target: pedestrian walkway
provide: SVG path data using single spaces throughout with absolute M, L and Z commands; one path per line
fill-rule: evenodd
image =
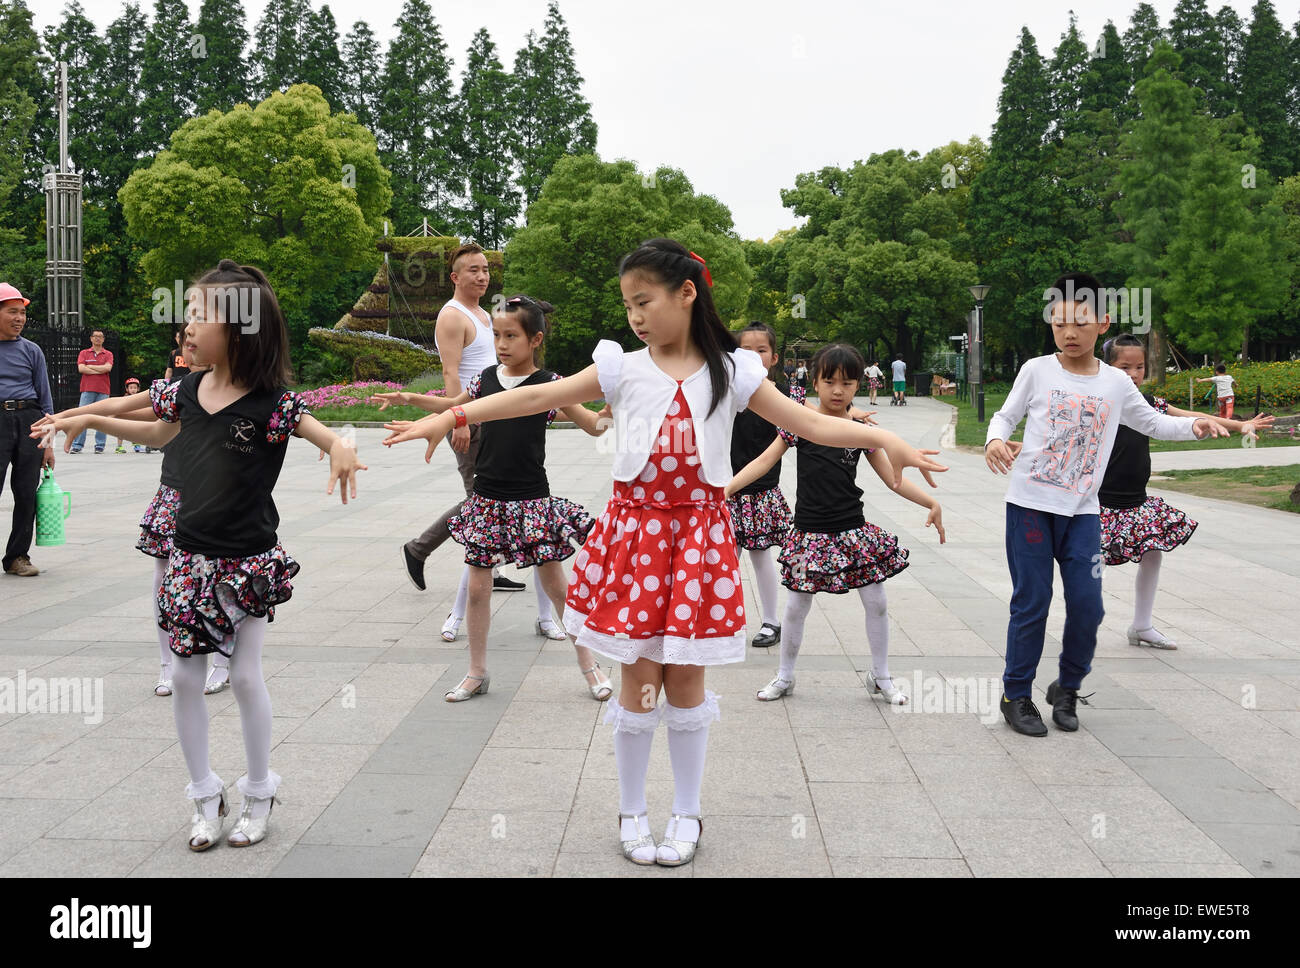
M 426 466 L 421 445 L 381 449 L 382 430 L 360 430 L 360 497 L 345 508 L 324 494 L 326 468 L 306 441 L 293 440 L 277 492 L 283 543 L 304 567 L 267 637 L 265 670 L 275 711 L 272 765 L 285 779 L 268 840 L 249 850 L 188 851 L 184 769 L 167 700 L 152 697 L 158 651 L 150 617 L 151 561 L 133 549 L 138 519 L 156 486 L 160 455 L 59 455 L 57 479 L 75 500 L 65 547 L 32 549 L 40 578 L 0 577 L 0 684 L 83 676 L 102 683 L 103 714 L 0 711 L 0 876 L 494 875 L 671 877 L 803 875 L 1297 876 L 1300 861 L 1300 516 L 1179 494 L 1173 499 L 1202 524 L 1192 543 L 1167 557 L 1155 620 L 1182 648 L 1161 654 L 1129 647 L 1124 636 L 1133 603 L 1133 568 L 1106 570 L 1106 614 L 1080 732 L 1030 739 L 1011 732 L 996 713 L 1010 585 L 1003 552 L 1004 479 L 990 474 L 978 454 L 944 453 L 953 470 L 939 477 L 948 545 L 923 527 L 925 512 L 861 475 L 869 519 L 900 535 L 912 566 L 888 583 L 893 674 L 914 697 L 904 712 L 872 699 L 862 684 L 870 659 L 856 596 L 819 596 L 809 617 L 794 697 L 763 705 L 752 696 L 773 674 L 777 656 L 753 649 L 745 663 L 709 671 L 709 687 L 721 695 L 722 721 L 713 725 L 703 796 L 705 832 L 695 864 L 677 870 L 633 867 L 618 854 L 617 785 L 610 735 L 566 645 L 535 637 L 531 572 L 528 592 L 494 595 L 489 694 L 455 706 L 441 699 L 466 670 L 466 643 L 439 639 L 461 566 L 457 546 L 447 545 L 428 562 L 428 592 L 415 592 L 401 569 L 399 547 L 456 499 L 460 481 L 444 446 Z M 552 489 L 598 512 L 609 495 L 609 460 L 580 432 L 555 430 L 548 439 Z M 209 698 L 213 767 L 230 784 L 243 772 L 237 707 L 228 691 Z M 879 422 L 921 446 L 937 446 L 952 409 L 932 400 L 911 398 L 907 409 L 880 408 Z M 673 791 L 664 735 L 653 747 L 648 792 L 654 833 L 662 834 Z M 1058 588 L 1036 698 L 1053 677 L 1064 612 Z M 783 485 L 794 498 L 794 459 L 784 462 Z

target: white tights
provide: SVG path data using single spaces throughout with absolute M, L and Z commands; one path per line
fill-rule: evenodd
M 777 625 L 779 580 L 774 554 L 777 549 L 767 548 L 748 551 L 753 569 L 761 607 L 762 623 L 770 625 Z
M 872 671 L 877 680 L 889 680 L 888 657 L 889 628 L 886 596 L 881 582 L 857 588 L 865 612 L 865 629 L 872 656 Z M 812 604 L 814 594 L 791 590 L 788 595 L 783 623 L 778 678 L 792 682 L 795 664 L 801 644 L 805 621 Z
M 1152 628 L 1152 615 L 1162 561 L 1162 553 L 1158 550 L 1151 550 L 1144 553 L 1138 565 L 1135 587 L 1135 601 L 1134 628 L 1141 631 Z
M 267 620 L 250 616 L 241 621 L 234 640 L 230 665 L 231 687 L 238 704 L 247 762 L 247 773 L 237 784 L 244 795 L 266 801 L 255 805 L 255 816 L 270 810 L 270 798 L 276 791 L 281 778 L 269 770 L 271 741 L 272 709 L 262 670 L 262 652 Z M 173 660 L 173 712 L 179 740 L 192 781 L 186 795 L 192 798 L 215 798 L 223 785 L 210 769 L 208 735 L 208 713 L 203 691 L 207 663 L 202 655 L 175 656 Z
M 551 602 L 538 576 L 536 567 L 534 569 L 534 585 L 538 618 L 544 624 L 556 624 Z M 466 565 L 463 570 L 452 609 L 452 617 L 458 621 L 462 621 L 466 615 L 468 600 L 468 588 L 470 572 L 470 566 Z

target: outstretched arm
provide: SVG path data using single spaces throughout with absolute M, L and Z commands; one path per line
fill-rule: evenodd
M 613 425 L 612 412 L 608 403 L 601 411 L 595 412 L 581 405 L 574 405 L 562 408 L 561 411 L 581 429 L 591 436 L 601 436 Z
M 69 452 L 72 440 L 84 430 L 98 430 L 112 436 L 130 439 L 134 442 L 157 448 L 163 447 L 173 439 L 180 430 L 180 422 L 165 422 L 160 420 L 144 421 L 86 414 L 72 417 L 52 417 L 42 429 L 33 425 L 31 436 L 53 438 L 53 434 L 62 431 L 66 436 L 64 447 L 65 453 Z
M 49 423 L 58 418 L 67 418 L 85 415 L 120 417 L 137 420 L 150 420 L 154 418 L 149 392 L 141 392 L 132 395 L 119 397 L 110 397 L 82 407 L 71 408 L 56 414 L 43 416 L 32 424 L 32 430 L 45 430 Z
M 391 406 L 401 405 L 417 407 L 435 413 L 441 413 L 453 406 L 466 403 L 470 399 L 467 390 L 454 397 L 438 397 L 427 394 L 402 391 L 374 394 L 369 398 L 371 403 L 378 403 L 381 412 Z
M 947 467 L 926 457 L 939 451 L 921 451 L 908 444 L 891 432 L 835 417 L 827 416 L 793 401 L 782 394 L 770 380 L 764 380 L 749 400 L 748 407 L 769 422 L 798 436 L 827 446 L 858 448 L 880 448 L 888 453 L 896 475 L 895 485 L 901 482 L 903 467 L 917 467 L 929 483 L 934 484 L 929 473 L 947 471 Z
M 360 462 L 353 444 L 339 436 L 310 414 L 304 414 L 300 419 L 294 433 L 314 444 L 323 452 L 328 451 L 330 455 L 330 472 L 326 493 L 331 496 L 336 481 L 340 483 L 340 494 L 343 504 L 347 504 L 349 496 L 357 498 L 357 471 L 369 469 Z
M 540 413 L 603 398 L 596 367 L 593 363 L 575 376 L 542 384 L 522 386 L 468 402 L 462 407 L 468 423 L 478 423 Z M 394 432 L 382 442 L 385 446 L 416 439 L 425 439 L 429 442 L 426 452 L 426 463 L 431 459 L 439 440 L 456 427 L 454 417 L 449 411 L 410 423 L 402 422 L 384 425 Z
M 931 511 L 925 522 L 926 527 L 935 526 L 942 544 L 946 542 L 946 534 L 942 521 L 942 510 L 939 501 L 909 480 L 903 480 L 895 490 L 902 497 Z M 877 450 L 867 456 L 868 462 L 885 484 L 891 486 L 894 478 L 893 469 L 884 451 Z
M 1203 418 L 1217 424 L 1225 429 L 1246 434 L 1250 432 L 1258 433 L 1260 429 L 1271 427 L 1275 421 L 1275 416 L 1266 414 L 1244 421 L 1219 417 L 1180 409 L 1172 406 L 1167 406 L 1167 413 L 1174 416 Z
M 781 460 L 789 446 L 779 435 L 769 447 L 733 476 L 725 490 L 726 497 L 731 497 L 761 477 Z

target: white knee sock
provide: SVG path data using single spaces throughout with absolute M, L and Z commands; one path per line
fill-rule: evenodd
M 161 616 L 157 600 L 167 568 L 167 559 L 155 559 L 152 607 L 156 627 Z M 173 654 L 170 648 L 170 637 L 169 632 L 158 626 L 157 633 L 160 647 L 161 665 L 169 668 L 173 658 Z
M 890 678 L 888 659 L 889 626 L 885 591 L 882 584 L 876 583 L 859 588 L 858 592 L 864 608 L 865 618 L 865 628 L 872 656 L 873 675 L 879 680 Z
M 773 625 L 777 624 L 779 579 L 772 548 L 748 551 L 754 571 L 761 609 L 762 621 L 766 624 Z
M 620 786 L 620 813 L 634 815 L 645 814 L 647 808 L 645 792 L 650 755 L 655 731 L 660 719 L 660 711 L 657 707 L 646 713 L 634 713 L 623 708 L 614 697 L 607 701 L 604 723 L 614 725 L 613 741 Z M 634 840 L 650 832 L 648 817 L 640 820 L 620 819 L 620 840 Z M 655 847 L 636 848 L 634 854 L 639 860 L 647 862 L 653 859 Z
M 239 624 L 230 663 L 231 687 L 238 705 L 247 761 L 247 774 L 236 784 L 245 797 L 268 798 L 275 794 L 280 778 L 269 769 L 272 721 L 272 709 L 262 670 L 262 652 L 267 620 L 249 616 Z M 254 817 L 270 809 L 270 802 L 267 798 L 264 803 L 255 804 Z
M 705 763 L 710 722 L 720 718 L 716 694 L 706 690 L 704 702 L 696 707 L 683 709 L 664 702 L 663 719 L 668 729 L 668 743 L 674 778 L 673 814 L 700 816 L 700 797 Z M 698 840 L 700 828 L 696 820 L 682 820 L 675 823 L 674 839 L 688 841 Z M 678 860 L 677 851 L 661 846 L 658 853 L 667 860 Z
M 788 682 L 793 680 L 794 667 L 801 644 L 805 621 L 813 601 L 813 594 L 790 590 L 788 594 L 783 622 L 780 647 L 780 663 L 778 677 Z
M 1143 554 L 1138 566 L 1135 588 L 1135 607 L 1134 628 L 1140 631 L 1152 628 L 1152 615 L 1163 555 L 1159 550 L 1150 550 Z
M 466 615 L 468 596 L 468 588 L 470 573 L 470 566 L 466 565 L 462 572 L 455 599 L 451 611 L 452 617 L 458 621 L 462 621 Z

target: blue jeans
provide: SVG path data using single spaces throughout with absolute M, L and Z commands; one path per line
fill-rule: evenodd
M 79 406 L 83 406 L 108 398 L 109 394 L 90 391 L 84 391 L 80 393 Z M 95 438 L 95 449 L 100 452 L 106 447 L 106 434 L 100 431 L 96 431 Z M 80 450 L 83 446 L 86 435 L 85 430 L 73 440 L 72 450 Z
M 1100 552 L 1099 515 L 1065 516 L 1006 504 L 1006 553 L 1013 586 L 1007 635 L 1004 693 L 1010 699 L 1029 696 L 1043 648 L 1047 619 L 1051 602 L 1054 563 L 1059 564 L 1063 583 L 1066 612 L 1059 668 L 1059 685 L 1077 690 L 1088 673 L 1095 653 L 1097 631 L 1104 616 L 1101 591 L 1101 576 L 1104 560 Z

